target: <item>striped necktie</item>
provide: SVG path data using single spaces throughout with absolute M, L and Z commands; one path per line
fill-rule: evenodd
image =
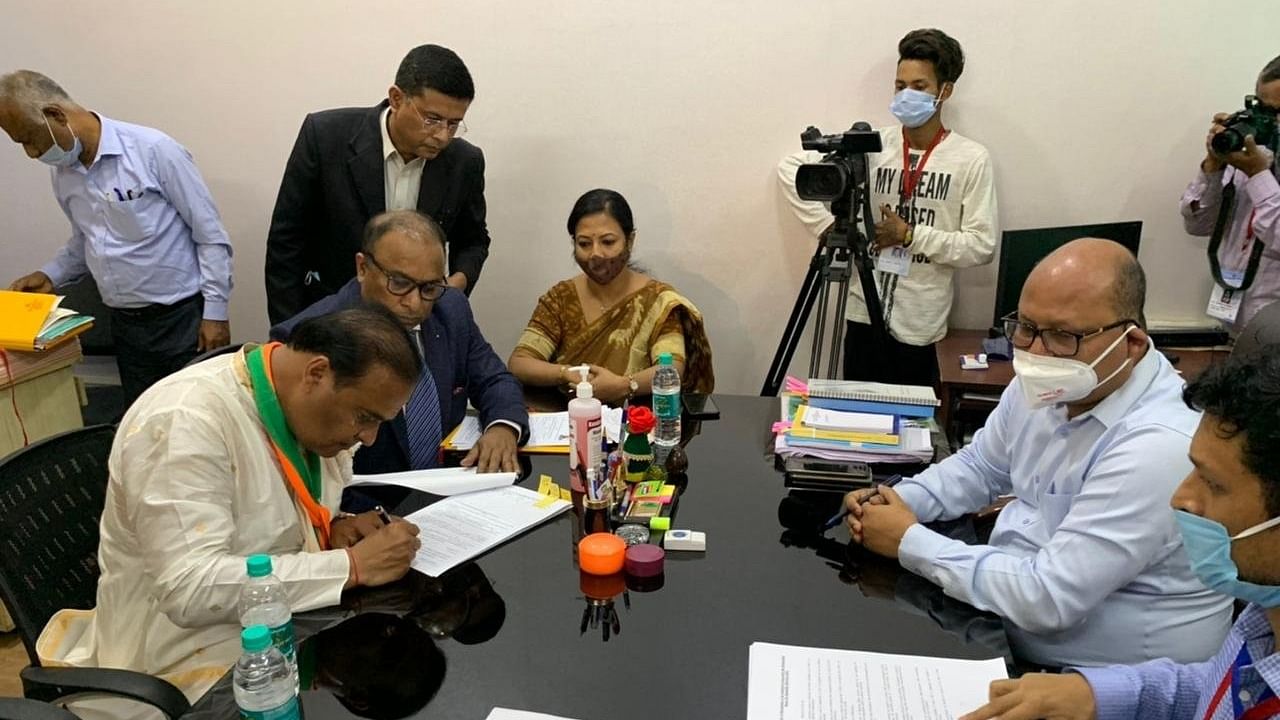
M 430 369 L 426 361 L 420 329 L 413 329 L 411 334 L 423 366 L 420 378 L 405 408 L 405 416 L 411 469 L 426 469 L 438 465 L 439 447 L 442 439 L 441 430 L 441 416 L 438 391 Z

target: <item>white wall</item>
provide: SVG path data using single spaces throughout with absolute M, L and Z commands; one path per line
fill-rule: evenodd
M 1278 0 L 1195 1 L 1103 0 L 1039 3 L 1004 0 L 916 3 L 815 0 L 656 0 L 640 3 L 578 1 L 361 2 L 159 1 L 27 3 L 5 0 L 0 29 L 0 69 L 37 68 L 58 80 L 82 103 L 107 115 L 164 129 L 191 149 L 217 200 L 237 251 L 232 328 L 237 341 L 261 337 L 266 330 L 262 269 L 266 230 L 284 164 L 304 113 L 328 107 L 374 104 L 382 97 L 405 50 L 432 41 L 457 49 L 475 76 L 479 95 L 468 116 L 469 138 L 486 150 L 492 253 L 473 301 L 486 335 L 505 358 L 541 291 L 575 271 L 563 225 L 573 200 L 586 189 L 603 185 L 623 191 L 635 209 L 639 231 L 637 259 L 690 296 L 708 317 L 721 392 L 757 393 L 807 265 L 813 243 L 780 203 L 773 168 L 808 123 L 835 132 L 856 119 L 887 123 L 898 37 L 916 26 L 939 26 L 960 40 L 969 57 L 947 116 L 950 126 L 990 147 L 996 166 L 1002 228 L 1144 219 L 1142 258 L 1150 277 L 1149 316 L 1176 319 L 1200 319 L 1209 289 L 1202 242 L 1182 233 L 1176 202 L 1202 154 L 1202 138 L 1212 112 L 1237 109 L 1264 62 L 1280 53 Z M 68 236 L 43 168 L 8 143 L 0 144 L 0 273 L 5 281 L 40 265 Z M 979 327 L 990 321 L 995 265 L 962 273 L 953 325 Z

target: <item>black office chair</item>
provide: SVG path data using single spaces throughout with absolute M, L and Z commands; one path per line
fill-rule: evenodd
M 240 350 L 244 343 L 234 343 L 205 351 L 193 358 L 184 365 L 184 367 L 189 367 L 209 359 L 215 357 Z
M 78 720 L 77 716 L 62 708 L 35 700 L 14 698 L 0 698 L 0 720 Z
M 114 425 L 97 425 L 51 436 L 0 459 L 0 598 L 7 607 L 32 664 L 21 672 L 25 696 L 48 703 L 75 693 L 90 692 L 121 696 L 154 705 L 171 718 L 179 717 L 190 707 L 185 697 L 176 687 L 161 679 L 133 671 L 90 668 L 41 668 L 35 645 L 40 633 L 54 613 L 63 608 L 89 609 L 95 606 L 98 569 L 99 522 L 105 502 L 108 475 L 107 462 L 115 432 Z

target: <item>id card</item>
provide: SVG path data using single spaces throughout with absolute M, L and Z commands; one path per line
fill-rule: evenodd
M 881 250 L 876 265 L 877 270 L 883 272 L 905 277 L 909 274 L 911 262 L 911 254 L 908 248 L 899 245 Z
M 1224 288 L 1215 281 L 1206 311 L 1209 317 L 1228 323 L 1235 323 L 1243 298 L 1243 291 Z M 1224 271 L 1222 272 L 1223 280 L 1232 285 L 1239 285 L 1243 279 L 1243 271 Z

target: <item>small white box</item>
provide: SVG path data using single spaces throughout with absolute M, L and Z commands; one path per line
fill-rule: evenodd
M 702 532 L 680 529 L 673 529 L 666 532 L 663 539 L 663 545 L 666 550 L 683 551 L 706 551 L 706 534 Z

